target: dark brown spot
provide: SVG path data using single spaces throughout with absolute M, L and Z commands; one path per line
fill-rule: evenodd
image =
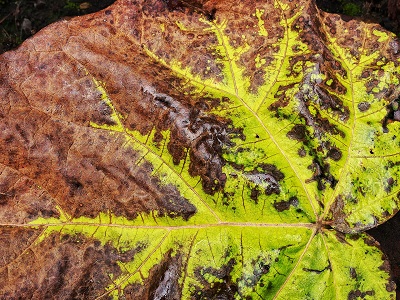
M 112 116 L 112 109 L 103 101 L 101 101 L 96 110 L 93 114 L 92 117 L 92 122 L 93 122 L 100 125 L 116 125 L 116 122 L 112 119 L 111 114 Z
M 375 295 L 375 291 L 373 290 L 368 291 L 364 292 L 366 293 L 366 295 L 370 296 L 374 296 Z
M 341 120 L 346 121 L 349 119 L 350 114 L 349 107 L 345 106 L 342 100 L 336 96 L 330 93 L 322 87 L 316 86 L 315 90 L 318 95 L 321 108 L 326 110 L 330 109 L 333 113 L 339 116 Z M 336 86 L 336 91 L 342 94 L 346 94 L 346 88 L 340 85 L 336 85 L 335 81 L 331 84 L 334 89 Z
M 391 192 L 393 187 L 395 183 L 395 180 L 391 177 L 389 178 L 388 178 L 386 182 L 387 184 L 385 186 L 385 192 L 389 193 Z
M 82 191 L 83 187 L 82 183 L 77 180 L 78 179 L 72 178 L 67 178 L 66 181 L 68 185 L 70 188 L 70 194 L 72 195 L 78 193 L 80 193 Z
M 395 285 L 394 281 L 391 280 L 390 282 L 386 284 L 386 289 L 388 292 L 392 292 L 396 290 L 396 283 Z
M 308 168 L 308 169 L 313 170 L 314 173 L 312 177 L 305 182 L 309 183 L 317 180 L 318 184 L 317 186 L 318 190 L 323 190 L 326 188 L 326 184 L 329 184 L 331 188 L 335 188 L 336 185 L 338 181 L 337 180 L 330 172 L 330 164 L 329 164 L 325 162 L 320 162 L 319 158 L 315 158 L 313 162 Z
M 194 273 L 198 280 L 201 284 L 201 287 L 196 285 L 194 287 L 194 293 L 191 295 L 193 299 L 197 300 L 210 299 L 219 299 L 223 300 L 234 299 L 234 295 L 237 293 L 238 289 L 237 283 L 233 279 L 231 274 L 236 263 L 232 257 L 226 264 L 222 266 L 218 269 L 210 267 L 196 269 Z M 211 283 L 209 278 L 216 278 Z
M 361 291 L 358 289 L 354 291 L 350 291 L 350 293 L 348 295 L 348 300 L 354 300 L 360 297 L 361 297 Z
M 180 162 L 185 156 L 185 147 L 184 149 L 185 143 L 182 141 L 180 141 L 177 139 L 170 141 L 167 146 L 168 151 L 170 152 L 173 158 L 173 163 L 177 166 Z
M 356 279 L 357 278 L 357 274 L 355 268 L 351 267 L 350 268 L 350 276 L 352 279 Z
M 370 103 L 368 102 L 360 102 L 357 107 L 358 107 L 358 109 L 362 112 L 363 112 L 367 111 L 370 107 Z
M 285 177 L 283 173 L 274 165 L 270 164 L 260 164 L 257 169 L 246 173 L 246 177 L 251 181 L 257 185 L 261 186 L 265 186 L 264 191 L 266 195 L 279 194 L 280 190 L 279 182 Z
M 297 207 L 299 203 L 299 201 L 297 197 L 294 196 L 289 199 L 289 200 L 286 201 L 282 200 L 284 201 L 275 202 L 273 205 L 276 210 L 280 212 L 287 210 L 292 206 Z
M 338 195 L 333 203 L 330 208 L 331 222 L 332 222 L 331 226 L 335 229 L 336 229 L 336 238 L 342 243 L 349 244 L 346 240 L 346 235 L 345 237 L 344 233 L 349 233 L 353 231 L 350 227 L 346 220 L 347 215 L 344 212 L 344 208 L 345 204 L 343 195 Z
M 287 134 L 288 137 L 295 140 L 303 141 L 306 137 L 307 131 L 305 126 L 300 124 L 296 124 Z
M 376 247 L 379 246 L 378 242 L 370 236 L 365 236 L 363 240 L 365 244 L 372 247 Z
M 0 205 L 3 205 L 7 203 L 9 199 L 9 195 L 6 193 L 4 193 L 0 192 Z
M 298 150 L 298 155 L 301 157 L 305 157 L 306 156 L 306 152 L 304 148 L 303 147 Z
M 342 156 L 342 152 L 337 148 L 335 147 L 331 147 L 333 148 L 330 148 L 327 154 L 327 156 L 334 160 L 334 161 L 338 161 L 340 160 Z
M 6 144 L 10 144 L 11 143 L 15 140 L 14 136 L 10 135 L 8 135 L 4 140 Z
M 367 71 L 363 71 L 361 77 L 364 78 L 368 78 L 370 75 L 370 71 L 366 70 Z
M 373 290 L 363 292 L 358 289 L 357 290 L 353 290 L 349 292 L 348 296 L 348 300 L 355 300 L 359 298 L 364 299 L 365 299 L 366 295 L 371 296 L 375 295 L 375 291 Z
M 160 147 L 160 143 L 163 139 L 164 138 L 161 132 L 159 131 L 157 131 L 154 135 L 153 142 L 159 147 Z
M 211 22 L 215 20 L 216 8 L 212 8 L 209 12 L 205 12 L 205 13 L 207 20 Z
M 260 189 L 257 187 L 251 189 L 251 193 L 250 197 L 254 202 L 255 200 L 256 205 L 258 202 L 258 198 L 260 194 Z
M 29 141 L 28 136 L 28 134 L 25 129 L 24 129 L 18 124 L 16 124 L 15 127 L 17 131 L 24 141 L 26 143 L 30 142 Z

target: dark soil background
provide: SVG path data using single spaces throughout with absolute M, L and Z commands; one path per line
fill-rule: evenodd
M 22 43 L 25 39 L 31 36 L 41 29 L 49 24 L 61 19 L 67 19 L 75 16 L 82 15 L 98 11 L 112 4 L 116 0 L 101 0 L 97 1 L 91 0 L 87 1 L 81 0 L 0 0 L 0 54 L 16 47 Z
M 114 0 L 85 1 L 73 0 L 19 0 L 21 1 L 0 0 L 0 54 L 11 49 L 15 48 L 19 45 L 26 39 L 47 25 L 61 19 L 91 13 L 102 9 L 112 4 Z M 345 15 L 345 18 L 355 18 L 374 23 L 378 23 L 384 27 L 400 36 L 400 0 L 316 0 L 318 6 L 325 11 L 333 13 L 339 13 Z M 400 300 L 400 212 L 385 223 L 373 229 L 368 231 L 381 245 L 384 252 L 388 257 L 392 268 L 392 273 L 397 285 L 397 296 Z

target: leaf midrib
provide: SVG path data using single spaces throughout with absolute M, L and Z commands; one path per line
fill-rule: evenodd
M 165 225 L 131 225 L 115 223 L 103 223 L 89 222 L 72 221 L 68 222 L 58 222 L 51 223 L 51 222 L 44 224 L 35 223 L 21 224 L 0 224 L 0 226 L 11 227 L 41 227 L 74 226 L 106 227 L 112 227 L 132 229 L 160 229 L 171 230 L 194 229 L 203 229 L 219 227 L 223 227 L 258 228 L 274 227 L 283 228 L 287 227 L 290 228 L 296 227 L 305 228 L 318 228 L 320 225 L 317 223 L 270 223 L 228 222 L 208 223 L 204 224 L 182 225 L 169 226 Z

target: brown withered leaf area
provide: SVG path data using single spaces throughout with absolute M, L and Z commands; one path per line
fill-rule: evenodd
M 258 68 L 256 58 L 259 54 L 267 65 L 278 50 L 271 46 L 284 38 L 284 29 L 280 24 L 282 16 L 265 11 L 268 39 L 249 30 L 254 24 L 254 1 L 201 1 L 161 0 L 135 1 L 121 0 L 103 11 L 54 24 L 41 31 L 16 50 L 0 55 L 0 299 L 82 299 L 111 298 L 104 289 L 115 284 L 114 279 L 125 274 L 124 264 L 134 260 L 148 245 L 139 243 L 127 251 L 120 251 L 110 242 L 104 243 L 84 234 L 68 235 L 60 230 L 42 238 L 48 228 L 44 225 L 27 226 L 37 219 L 61 219 L 96 218 L 103 213 L 115 218 L 122 217 L 130 221 L 150 214 L 156 224 L 159 217 L 189 220 L 199 211 L 191 199 L 185 198 L 179 188 L 172 183 L 165 184 L 153 174 L 155 166 L 144 159 L 142 154 L 129 144 L 126 132 L 137 132 L 151 140 L 145 140 L 169 153 L 174 166 L 188 160 L 188 175 L 197 178 L 205 197 L 230 198 L 224 189 L 228 179 L 238 175 L 224 173 L 223 168 L 228 164 L 249 181 L 249 198 L 253 205 L 263 205 L 260 197 L 278 197 L 288 176 L 285 169 L 265 162 L 251 168 L 224 158 L 224 149 L 237 146 L 234 141 L 246 141 L 248 136 L 228 118 L 211 113 L 222 104 L 229 108 L 231 99 L 198 93 L 185 76 L 178 76 L 166 66 L 178 58 L 181 65 L 196 74 L 201 81 L 212 78 L 216 84 L 226 81 L 221 53 L 212 50 L 219 42 L 216 36 L 200 18 L 212 23 L 217 18 L 231 20 L 224 33 L 235 48 L 245 47 L 248 40 L 252 48 L 240 56 L 237 63 L 246 69 L 243 76 L 250 78 L 249 93 L 255 93 L 267 82 L 265 70 Z M 340 97 L 346 94 L 346 88 L 328 74 L 346 72 L 322 43 L 328 42 L 327 34 L 318 31 L 322 22 L 330 28 L 330 34 L 335 35 L 345 23 L 338 15 L 319 14 L 313 1 L 303 0 L 304 12 L 292 25 L 292 29 L 303 28 L 300 38 L 311 51 L 309 56 L 290 60 L 291 76 L 306 69 L 300 60 L 316 62 L 313 53 L 319 53 L 326 79 L 300 100 L 299 121 L 284 136 L 299 143 L 298 157 L 312 156 L 308 169 L 313 174 L 304 180 L 305 184 L 315 184 L 319 192 L 336 186 L 338 179 L 332 175 L 328 161 L 339 162 L 345 154 L 329 142 L 320 146 L 310 142 L 311 131 L 317 139 L 328 133 L 339 138 L 346 135 L 324 116 L 311 114 L 309 107 L 312 97 L 317 96 L 321 110 L 328 111 L 343 123 L 350 119 L 350 110 Z M 175 251 L 166 251 L 147 274 L 140 274 L 144 284 L 130 284 L 123 290 L 123 299 L 179 299 L 183 297 L 181 277 L 188 269 L 189 259 L 180 248 Z M 227 250 L 225 264 L 219 269 L 207 266 L 194 268 L 201 286 L 190 286 L 195 293 L 194 299 L 232 299 L 238 288 L 232 273 L 237 262 Z M 303 195 L 290 194 L 288 198 L 272 202 L 271 209 L 278 213 L 291 213 L 295 211 L 305 218 Z M 280 121 L 282 111 L 290 101 L 285 94 L 294 84 L 278 87 L 276 101 L 266 109 Z M 363 34 L 352 20 L 348 25 L 353 37 L 338 38 L 337 43 L 342 47 L 352 48 Z M 347 231 L 340 194 L 330 210 L 341 219 L 336 222 Z M 254 272 L 251 284 L 255 284 L 270 271 L 270 266 L 260 259 L 262 266 Z M 369 88 L 378 98 L 393 97 L 393 89 L 372 91 L 379 83 L 369 82 Z M 286 1 L 289 8 L 286 19 L 296 14 L 296 1 Z M 379 43 L 363 41 L 371 53 L 378 50 Z M 104 83 L 112 104 L 106 102 L 99 86 Z M 98 127 L 105 125 L 126 130 L 109 132 Z M 222 280 L 217 284 L 208 282 L 207 273 Z M 359 112 L 368 111 L 368 102 L 358 104 Z M 273 1 L 266 1 L 265 8 L 274 8 Z M 393 53 L 385 50 L 393 61 L 397 59 Z M 359 297 L 357 290 L 348 299 Z M 194 247 L 195 235 L 187 252 Z M 168 130 L 168 143 L 162 134 Z M 301 65 L 300 71 L 293 67 L 295 63 Z M 260 181 L 269 183 L 260 189 Z M 281 252 L 294 245 L 282 246 Z
M 152 167 L 149 163 L 133 168 L 131 163 L 140 160 L 137 153 L 123 146 L 125 142 L 122 134 L 110 136 L 90 127 L 90 122 L 101 124 L 113 124 L 110 109 L 102 100 L 91 77 L 107 82 L 107 91 L 113 99 L 117 110 L 126 115 L 124 126 L 146 135 L 155 127 L 159 130 L 171 129 L 172 134 L 168 149 L 177 161 L 181 160 L 185 148 L 189 148 L 192 156 L 192 174 L 202 176 L 205 187 L 211 194 L 215 188 L 213 181 L 215 176 L 221 176 L 221 151 L 212 144 L 211 129 L 227 144 L 228 121 L 205 116 L 203 112 L 216 105 L 215 99 L 200 99 L 195 101 L 173 88 L 182 83 L 141 51 L 143 41 L 153 42 L 151 19 L 156 16 L 163 20 L 168 12 L 187 13 L 189 20 L 207 11 L 200 2 L 186 7 L 182 1 L 147 1 L 142 4 L 126 1 L 121 1 L 112 7 L 96 14 L 57 23 L 39 33 L 16 51 L 2 55 L 0 64 L 0 223 L 25 224 L 40 217 L 58 217 L 57 205 L 74 218 L 82 216 L 93 217 L 104 211 L 112 211 L 116 216 L 136 217 L 138 213 L 157 211 L 162 214 L 182 216 L 185 220 L 195 213 L 196 208 L 180 195 L 173 185 L 160 186 L 157 178 L 151 176 Z M 1 273 L 0 296 L 9 299 L 87 299 L 102 293 L 105 287 L 111 283 L 108 274 L 118 275 L 120 271 L 116 261 L 121 259 L 112 247 L 104 247 L 84 237 L 62 237 L 55 234 L 39 245 L 34 244 L 41 229 L 1 228 Z M 148 288 L 155 290 L 145 292 L 142 287 L 132 287 L 126 290 L 127 298 L 157 295 L 157 275 Z M 204 45 L 210 36 L 196 36 L 198 56 L 206 52 Z M 184 62 L 197 68 L 204 67 L 190 59 L 196 55 L 185 55 Z M 204 145 L 211 141 L 212 153 L 203 155 Z M 183 119 L 190 119 L 190 128 L 182 128 Z M 164 54 L 173 50 L 164 44 Z M 154 90 L 168 92 L 168 97 L 158 93 Z M 207 16 L 212 19 L 212 9 Z M 179 37 L 184 44 L 186 37 Z M 175 107 L 173 111 L 164 108 Z M 208 155 L 214 158 L 209 162 Z

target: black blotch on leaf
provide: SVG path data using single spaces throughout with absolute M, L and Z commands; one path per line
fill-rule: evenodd
M 210 267 L 204 268 L 197 268 L 195 271 L 195 275 L 198 279 L 202 287 L 196 286 L 192 295 L 192 299 L 200 300 L 211 299 L 226 300 L 235 299 L 235 295 L 238 291 L 237 285 L 232 279 L 231 273 L 235 264 L 235 261 L 232 257 L 228 262 L 219 269 L 214 268 Z M 208 273 L 214 277 L 220 279 L 210 283 L 206 276 Z
M 327 155 L 329 157 L 335 161 L 339 161 L 340 160 L 342 156 L 342 152 L 337 148 L 335 147 L 333 147 L 329 149 Z
M 393 122 L 398 121 L 400 121 L 400 97 L 391 102 L 386 107 L 387 113 L 383 120 L 382 121 L 383 132 L 385 133 L 389 132 L 388 125 Z
M 331 188 L 335 188 L 336 185 L 338 181 L 330 172 L 330 166 L 329 164 L 324 162 L 320 162 L 319 159 L 314 159 L 312 164 L 308 167 L 308 169 L 313 170 L 314 173 L 311 179 L 306 180 L 306 184 L 317 180 L 318 184 L 317 186 L 318 190 L 324 190 L 326 187 L 326 183 L 328 183 L 329 184 Z
M 292 139 L 300 141 L 304 141 L 307 135 L 307 131 L 305 126 L 300 124 L 296 124 L 287 134 L 288 137 Z
M 81 182 L 80 182 L 75 178 L 67 177 L 66 179 L 66 183 L 67 183 L 70 189 L 70 194 L 73 195 L 80 193 L 83 189 L 84 188 Z
M 287 210 L 292 206 L 297 207 L 299 203 L 299 201 L 297 197 L 294 196 L 290 198 L 288 199 L 290 200 L 284 201 L 275 202 L 273 205 L 276 210 L 280 212 Z
M 165 107 L 170 108 L 171 106 L 171 102 L 166 98 L 168 97 L 162 96 L 158 96 L 158 95 L 154 97 L 154 101 L 155 100 L 162 103 Z
M 366 296 L 373 296 L 375 295 L 375 291 L 373 290 L 368 290 L 370 291 L 361 292 L 358 288 L 357 290 L 353 290 L 349 292 L 348 296 L 348 300 L 365 299 Z
M 279 182 L 285 177 L 283 173 L 274 165 L 270 164 L 260 164 L 257 168 L 251 171 L 246 173 L 248 179 L 258 186 L 263 186 L 265 195 L 280 194 L 280 187 Z M 255 202 L 259 194 L 257 190 L 251 190 L 251 197 Z
M 264 258 L 259 256 L 256 260 L 252 260 L 253 273 L 250 275 L 246 275 L 243 281 L 247 286 L 252 287 L 256 286 L 257 284 L 261 287 L 265 286 L 264 285 L 262 278 L 262 276 L 266 274 L 270 271 L 271 265 L 271 263 Z
M 4 205 L 7 204 L 8 200 L 13 198 L 7 193 L 4 193 L 0 192 L 0 205 Z
M 162 207 L 166 209 L 166 213 L 169 217 L 173 218 L 177 216 L 182 216 L 182 218 L 186 221 L 193 215 L 195 214 L 197 210 L 195 206 L 191 203 L 189 202 L 183 197 L 179 195 L 165 195 L 161 197 L 159 201 Z
M 257 187 L 255 187 L 251 189 L 251 191 L 250 198 L 254 201 L 255 201 L 256 204 L 258 204 L 258 198 L 261 192 L 259 188 Z
M 211 22 L 215 20 L 216 8 L 212 8 L 210 12 L 207 12 L 205 13 L 207 20 Z
M 370 103 L 366 102 L 360 102 L 357 107 L 358 107 L 359 111 L 363 112 L 367 111 L 370 107 Z

